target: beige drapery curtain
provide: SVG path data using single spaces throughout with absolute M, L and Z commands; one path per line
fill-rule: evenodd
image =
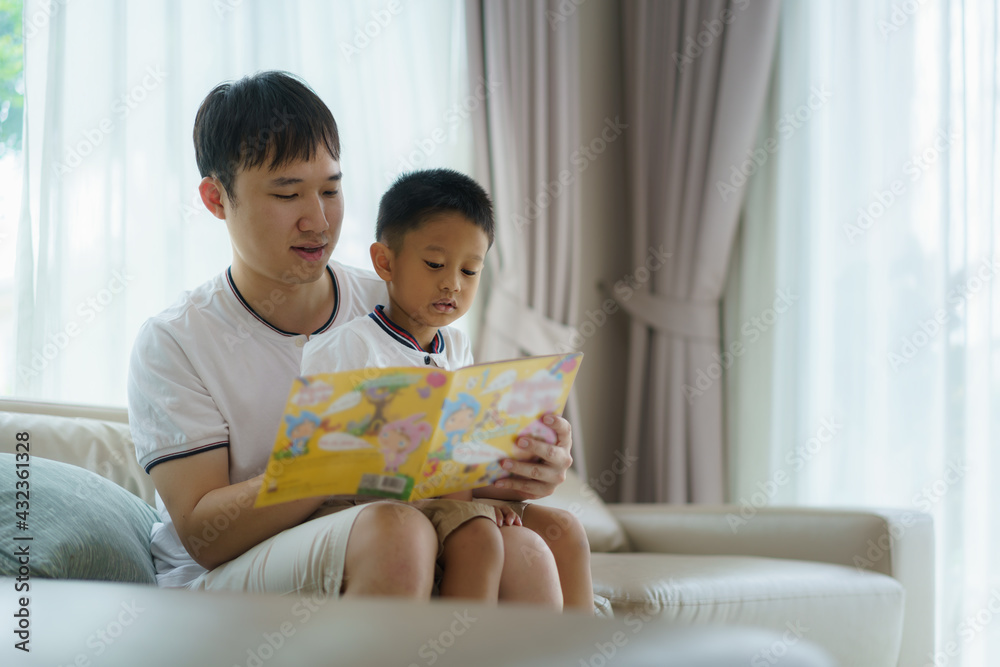
M 576 108 L 579 100 L 578 29 L 576 15 L 560 10 L 557 2 L 504 2 L 469 0 L 467 7 L 467 34 L 472 90 L 487 93 L 473 118 L 476 143 L 476 179 L 489 187 L 495 206 L 497 229 L 495 245 L 488 257 L 487 284 L 480 290 L 484 303 L 475 358 L 482 361 L 565 351 L 573 331 L 568 325 L 576 321 L 579 262 L 579 200 L 576 186 L 564 176 L 572 172 L 571 157 L 578 144 L 579 126 Z M 582 432 L 574 430 L 574 467 L 585 476 Z M 565 416 L 572 422 L 579 413 L 574 392 L 570 397 Z
M 733 173 L 752 171 L 756 129 L 768 86 L 778 22 L 779 0 L 740 1 L 702 0 L 663 2 L 656 0 L 622 0 L 626 116 L 631 128 L 626 135 L 628 194 L 634 266 L 641 266 L 652 248 L 672 254 L 623 305 L 632 317 L 630 341 L 624 449 L 638 456 L 640 464 L 626 469 L 621 486 L 622 502 L 721 502 L 725 495 L 723 370 L 725 358 L 720 351 L 720 304 L 746 182 Z

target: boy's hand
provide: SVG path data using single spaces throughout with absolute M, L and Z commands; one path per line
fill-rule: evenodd
M 497 524 L 499 527 L 508 526 L 521 526 L 522 522 L 520 518 L 509 505 L 496 505 L 495 508 Z
M 573 444 L 570 423 L 561 417 L 549 413 L 543 416 L 543 423 L 552 429 L 556 437 L 555 443 L 548 442 L 538 437 L 518 437 L 517 444 L 524 455 L 516 459 L 503 459 L 500 466 L 512 476 L 495 481 L 494 485 L 474 490 L 474 496 L 510 500 L 525 500 L 544 497 L 552 494 L 556 487 L 565 480 L 567 471 L 572 463 L 571 449 Z

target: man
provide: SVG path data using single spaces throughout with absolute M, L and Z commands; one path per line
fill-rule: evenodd
M 282 72 L 266 72 L 216 87 L 205 99 L 195 120 L 194 141 L 202 181 L 199 188 L 204 205 L 227 225 L 234 253 L 231 268 L 193 291 L 144 325 L 136 339 L 129 371 L 130 422 L 139 460 L 153 479 L 162 522 L 153 528 L 152 547 L 159 585 L 214 590 L 243 590 L 269 592 L 316 591 L 326 595 L 395 595 L 428 598 L 432 589 L 437 543 L 432 524 L 413 507 L 390 503 L 360 504 L 331 514 L 322 497 L 257 509 L 252 508 L 291 383 L 297 375 L 305 342 L 373 309 L 385 300 L 385 286 L 374 274 L 330 262 L 343 219 L 339 135 L 330 110 L 304 83 Z M 571 461 L 570 425 L 560 417 L 550 416 L 557 444 L 522 438 L 526 461 L 510 461 L 512 476 L 479 493 L 502 499 L 527 499 L 548 495 L 564 478 Z M 546 603 L 528 558 L 506 558 L 501 585 L 501 599 Z M 522 529 L 504 541 L 505 554 L 543 548 L 538 535 Z

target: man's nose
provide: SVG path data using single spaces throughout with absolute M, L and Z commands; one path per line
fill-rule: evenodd
M 298 226 L 301 231 L 325 232 L 330 226 L 326 216 L 326 204 L 321 197 L 317 197 L 308 202 L 306 208 L 302 211 L 298 222 Z

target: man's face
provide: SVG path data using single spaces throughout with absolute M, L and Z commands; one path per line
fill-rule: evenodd
M 396 322 L 408 330 L 414 324 L 438 328 L 448 325 L 467 311 L 474 301 L 489 244 L 487 233 L 458 212 L 450 211 L 437 214 L 416 229 L 407 233 L 398 252 L 393 253 L 392 282 L 387 286 L 393 305 L 405 315 L 404 322 Z
M 314 282 L 324 275 L 326 265 L 339 238 L 344 212 L 340 164 L 323 147 L 319 147 L 312 161 L 298 161 L 270 170 L 267 165 L 238 172 L 232 184 L 237 205 L 225 197 L 226 220 L 234 250 L 234 269 L 254 280 L 285 284 L 304 284 Z

